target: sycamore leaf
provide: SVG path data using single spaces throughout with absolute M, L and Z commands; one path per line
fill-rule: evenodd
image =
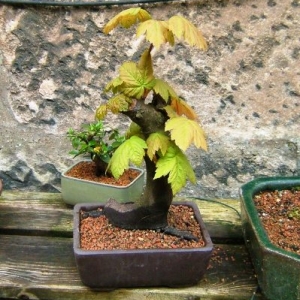
M 119 94 L 115 96 L 108 100 L 107 105 L 107 107 L 111 112 L 116 114 L 117 113 L 128 110 L 131 99 L 123 94 Z
M 151 17 L 151 16 L 148 12 L 141 8 L 130 8 L 121 12 L 111 19 L 105 26 L 103 30 L 104 33 L 107 34 L 113 29 L 119 25 L 125 28 L 128 28 L 135 24 L 135 23 L 139 21 L 142 22 L 152 18 Z
M 148 77 L 149 76 L 153 76 L 153 71 L 152 58 L 150 52 L 151 52 L 150 49 L 146 49 L 141 56 L 140 61 L 139 59 L 138 67 L 140 70 L 144 70 Z
M 207 150 L 207 146 L 204 131 L 196 121 L 188 119 L 184 117 L 175 117 L 167 121 L 165 126 L 165 130 L 171 132 L 171 139 L 175 141 L 175 143 L 178 147 L 184 151 L 193 143 L 197 147 L 202 149 Z
M 188 178 L 192 183 L 196 183 L 196 178 L 193 169 L 184 153 L 176 146 L 174 145 L 169 147 L 165 155 L 159 158 L 156 165 L 156 171 L 154 179 L 159 178 L 163 176 L 168 176 L 168 181 L 171 185 L 173 195 L 180 191 L 180 189 L 186 185 L 186 178 Z
M 160 79 L 156 79 L 155 82 L 155 84 L 153 88 L 156 94 L 158 94 L 166 101 L 164 102 L 168 102 L 168 101 L 170 97 L 174 97 L 177 98 L 176 92 L 173 89 L 169 84 L 164 81 Z
M 117 77 L 112 80 L 106 85 L 105 90 L 107 92 L 111 90 L 114 94 L 118 92 L 119 91 L 121 86 L 123 83 L 123 81 L 119 78 L 121 77 Z
M 168 23 L 170 31 L 179 39 L 184 39 L 189 45 L 198 47 L 199 48 L 205 50 L 207 49 L 207 44 L 201 32 L 189 21 L 183 17 L 181 16 L 174 16 L 169 19 Z
M 103 104 L 104 105 L 101 105 L 97 108 L 96 113 L 96 118 L 99 120 L 103 120 L 104 118 L 107 114 L 107 105 Z
M 178 117 L 178 116 L 175 110 L 169 105 L 166 106 L 162 108 L 166 111 L 166 112 L 169 118 L 171 119 L 177 117 Z
M 171 106 L 176 112 L 179 116 L 184 115 L 188 118 L 193 120 L 197 120 L 198 118 L 198 117 L 195 111 L 183 100 L 179 98 L 172 98 L 171 101 Z
M 127 139 L 128 139 L 132 136 L 137 136 L 143 139 L 144 137 L 143 132 L 142 134 L 141 127 L 139 125 L 134 122 L 132 122 L 129 127 L 125 134 L 126 138 Z
M 153 133 L 148 137 L 146 142 L 148 147 L 147 152 L 147 154 L 152 161 L 157 151 L 160 151 L 162 155 L 165 155 L 170 143 L 170 138 L 163 133 L 157 132 L 155 133 Z
M 125 94 L 130 97 L 134 97 L 140 100 L 144 96 L 147 91 L 152 89 L 153 85 L 155 84 L 155 80 L 153 76 L 147 74 L 147 71 L 139 69 L 135 62 L 125 62 L 120 68 L 120 78 L 123 82 L 121 91 Z
M 139 137 L 133 135 L 132 137 L 124 141 L 117 149 L 114 153 L 109 163 L 108 167 L 112 173 L 115 178 L 119 178 L 129 166 L 131 161 L 134 165 L 140 166 L 142 164 L 145 153 L 145 149 L 148 147 L 145 141 Z
M 157 20 L 149 19 L 138 26 L 136 34 L 138 38 L 140 35 L 145 35 L 146 39 L 152 44 L 153 44 L 155 48 L 159 49 L 161 45 L 166 43 L 168 42 L 172 45 L 174 45 L 174 36 L 172 32 L 168 29 L 168 26 L 167 22 Z

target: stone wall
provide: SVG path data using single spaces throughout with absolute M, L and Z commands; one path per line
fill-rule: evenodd
M 270 175 L 300 175 L 300 70 L 300 5 L 298 0 L 226 0 L 191 1 L 143 5 L 153 16 L 163 19 L 178 13 L 185 16 L 201 29 L 209 43 L 209 50 L 203 53 L 179 43 L 174 48 L 166 47 L 156 53 L 154 61 L 157 74 L 172 83 L 176 91 L 192 105 L 200 116 L 208 138 L 209 149 L 207 153 L 197 149 L 189 149 L 188 154 L 192 161 L 197 177 L 197 185 L 187 185 L 181 194 L 205 197 L 237 197 L 240 185 L 255 177 Z M 138 58 L 141 51 L 140 42 L 133 39 L 134 31 L 117 30 L 109 37 L 102 33 L 103 24 L 125 7 L 74 7 L 8 6 L 2 5 L 0 9 L 0 111 L 1 126 L 0 147 L 0 176 L 4 181 L 4 189 L 20 189 L 38 191 L 60 191 L 60 173 L 75 161 L 68 154 L 70 144 L 66 137 L 68 127 L 80 128 L 81 123 L 93 121 L 95 110 L 108 96 L 102 91 L 107 82 L 114 76 L 119 65 L 125 60 Z M 111 126 L 127 124 L 127 120 L 113 115 L 109 120 Z

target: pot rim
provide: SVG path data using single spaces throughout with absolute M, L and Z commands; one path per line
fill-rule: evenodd
M 129 255 L 138 253 L 142 254 L 153 253 L 176 253 L 180 252 L 184 253 L 193 252 L 203 252 L 212 251 L 213 245 L 209 234 L 204 223 L 198 207 L 196 204 L 190 201 L 176 201 L 170 205 L 186 205 L 193 208 L 195 216 L 199 224 L 205 244 L 203 247 L 188 248 L 168 249 L 155 248 L 153 249 L 140 249 L 108 250 L 85 250 L 80 248 L 80 234 L 79 230 L 80 218 L 79 214 L 81 209 L 88 208 L 92 210 L 99 207 L 104 206 L 104 204 L 86 203 L 79 203 L 74 206 L 74 216 L 73 239 L 73 248 L 76 253 L 80 255 L 88 254 L 91 255 L 105 255 L 118 254 L 122 255 L 125 253 Z
M 129 187 L 135 183 L 140 177 L 144 176 L 145 170 L 140 168 L 130 166 L 129 169 L 131 169 L 136 170 L 140 172 L 136 178 L 127 185 L 123 186 L 121 186 L 110 184 L 92 181 L 91 180 L 81 179 L 66 175 L 67 172 L 73 168 L 73 167 L 82 162 L 91 162 L 91 160 L 82 160 L 77 162 L 72 165 L 66 170 L 61 174 L 61 178 L 72 180 L 80 182 L 86 182 L 93 185 L 101 185 L 105 186 L 110 187 L 121 189 L 125 189 Z

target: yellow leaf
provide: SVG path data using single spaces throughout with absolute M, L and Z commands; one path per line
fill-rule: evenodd
M 173 34 L 169 30 L 166 22 L 157 20 L 150 19 L 140 24 L 137 29 L 137 37 L 144 35 L 149 42 L 154 45 L 155 48 L 159 49 L 161 45 L 166 43 L 169 42 L 172 46 L 174 43 L 174 38 Z
M 160 96 L 166 101 L 164 102 L 168 102 L 169 98 L 172 97 L 177 97 L 176 93 L 170 85 L 164 81 L 160 79 L 156 79 L 155 82 L 155 84 L 153 88 L 156 94 L 160 94 Z
M 168 22 L 170 31 L 179 39 L 184 39 L 189 45 L 198 47 L 199 48 L 205 50 L 207 49 L 207 44 L 201 32 L 189 21 L 183 17 L 181 16 L 174 16 L 170 18 Z
M 178 116 L 175 110 L 169 105 L 168 105 L 163 108 L 166 112 L 168 116 L 170 119 L 173 118 L 178 117 Z
M 137 99 L 141 99 L 141 97 L 145 95 L 146 92 L 152 88 L 155 83 L 154 77 L 148 74 L 147 75 L 147 71 L 139 69 L 137 65 L 133 62 L 125 62 L 120 68 L 120 78 L 123 82 L 121 91 L 125 94 L 130 97 L 134 97 Z
M 96 113 L 96 118 L 99 120 L 103 120 L 104 118 L 107 114 L 107 107 L 104 103 L 104 105 L 101 105 L 97 108 Z
M 188 118 L 193 120 L 197 120 L 198 118 L 197 114 L 196 113 L 185 101 L 180 99 L 181 98 L 172 98 L 171 101 L 171 106 L 176 112 L 179 116 L 184 115 Z
M 142 22 L 146 20 L 151 19 L 151 15 L 148 12 L 141 8 L 130 8 L 121 12 L 111 19 L 105 26 L 103 30 L 104 33 L 107 34 L 113 29 L 119 25 L 125 28 L 128 28 L 135 24 L 135 23 L 139 21 Z
M 171 138 L 175 143 L 178 147 L 184 151 L 193 143 L 197 148 L 201 148 L 207 151 L 207 146 L 204 131 L 196 121 L 188 119 L 184 117 L 175 117 L 167 121 L 165 126 L 165 130 L 171 132 Z
M 145 50 L 140 59 L 138 64 L 138 68 L 141 70 L 145 70 L 144 71 L 147 75 L 148 76 L 153 76 L 153 71 L 152 58 L 150 53 L 150 49 L 146 49 L 148 50 Z
M 167 136 L 163 133 L 156 132 L 151 134 L 150 135 L 146 141 L 148 147 L 147 154 L 152 161 L 157 151 L 160 151 L 162 155 L 166 155 L 165 154 L 169 146 L 170 141 L 168 136 Z
M 111 112 L 116 114 L 117 113 L 128 110 L 131 99 L 123 94 L 119 94 L 109 99 L 109 101 L 107 103 L 107 107 Z

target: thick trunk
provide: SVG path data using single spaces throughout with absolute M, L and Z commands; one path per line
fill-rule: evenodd
M 145 190 L 141 198 L 137 203 L 121 204 L 111 199 L 104 208 L 104 213 L 113 225 L 124 228 L 131 229 L 154 229 L 165 228 L 167 225 L 167 216 L 169 208 L 173 198 L 172 190 L 167 178 L 166 176 L 158 179 L 153 179 L 155 175 L 155 163 L 145 156 L 147 178 Z M 125 113 L 130 119 L 141 127 L 143 134 L 147 137 L 152 133 L 162 131 L 167 118 L 163 110 L 157 109 L 151 104 L 146 105 L 143 101 L 138 101 L 133 109 Z

